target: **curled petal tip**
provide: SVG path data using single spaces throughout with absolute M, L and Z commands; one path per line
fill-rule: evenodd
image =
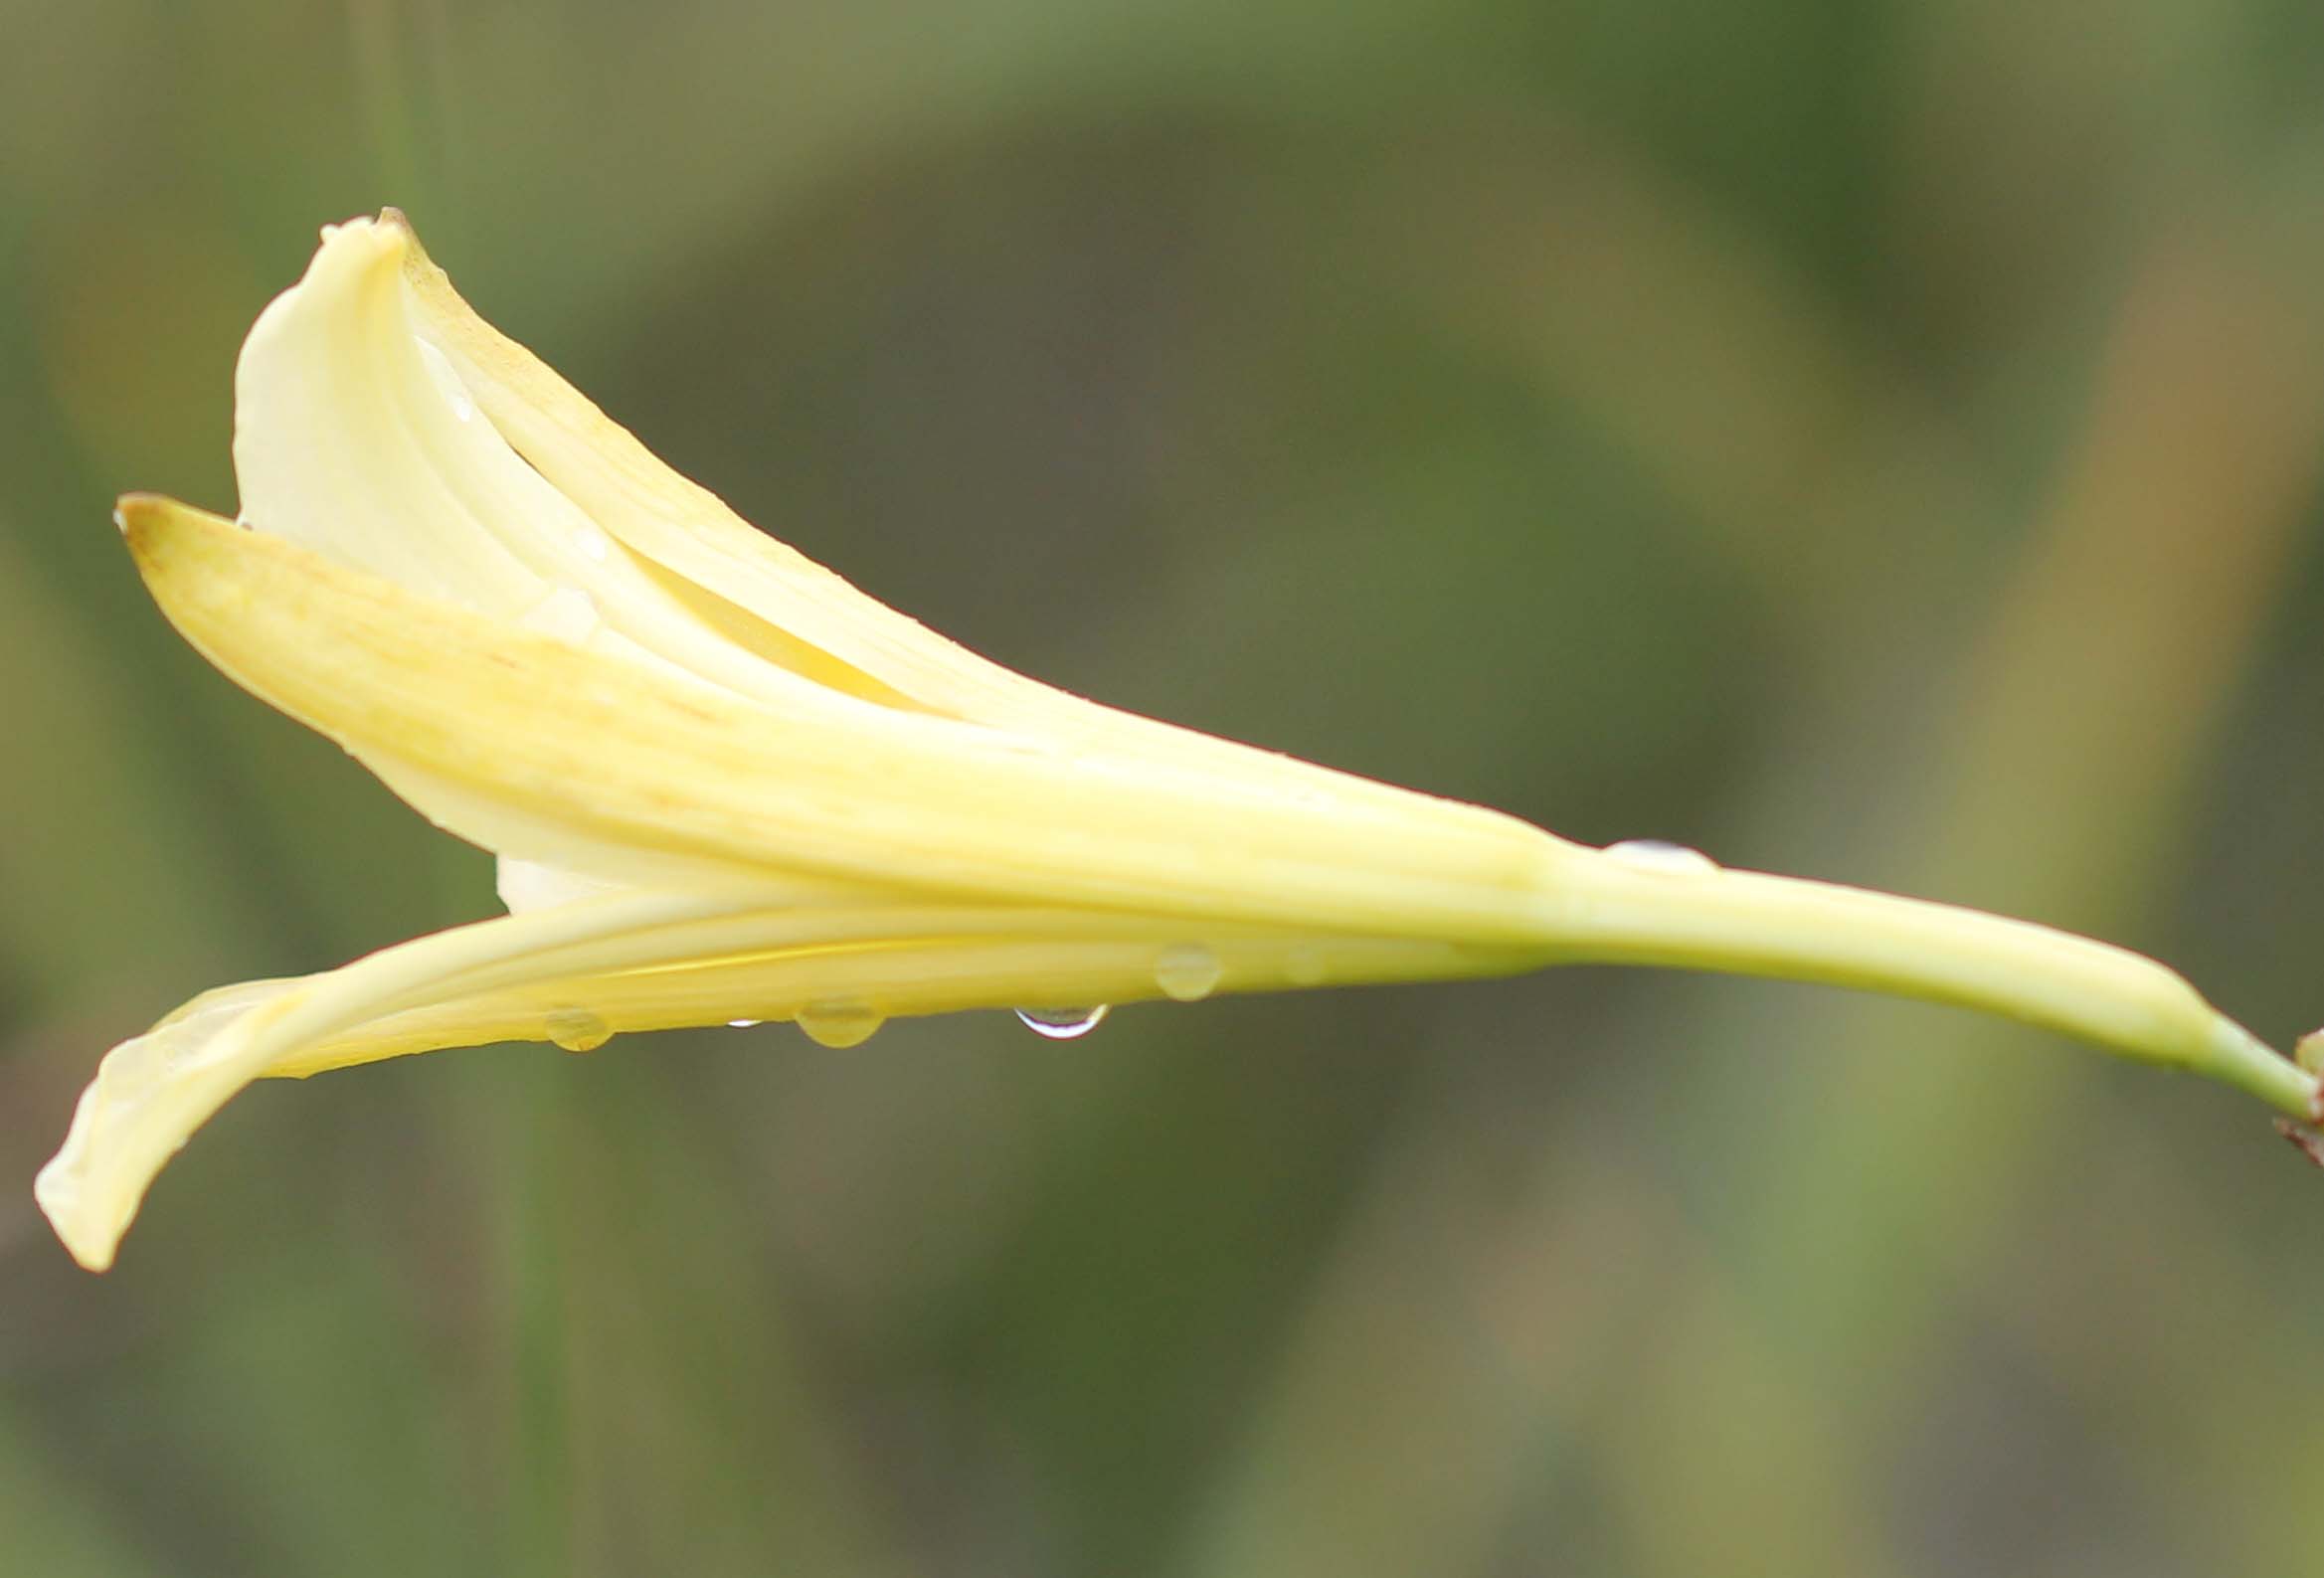
M 109 1270 L 127 1225 L 126 1217 L 101 1223 L 81 1185 L 81 1148 L 70 1138 L 65 1147 L 38 1172 L 34 1184 L 35 1200 L 61 1242 L 79 1266 L 93 1273 Z M 85 1132 L 90 1107 L 98 1095 L 92 1084 L 77 1105 L 73 1128 L 76 1138 Z
M 140 532 L 148 529 L 151 521 L 170 502 L 160 495 L 142 491 L 131 491 L 118 496 L 111 516 L 116 528 L 133 541 Z

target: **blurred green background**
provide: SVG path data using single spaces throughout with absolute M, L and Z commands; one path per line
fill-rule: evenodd
M 330 222 L 396 202 L 479 308 L 747 515 L 900 607 L 1015 667 L 1113 702 L 1525 815 L 1578 838 L 1676 837 L 1734 863 L 1865 882 L 2027 915 L 2155 951 L 2279 1044 L 2324 1016 L 2324 13 L 2309 0 L 1568 0 L 476 3 L 0 0 L 0 1561 L 22 1574 L 1883 1574 L 2297 1572 L 2324 1536 L 2324 1189 L 2245 1100 L 1960 1014 L 1801 988 L 1621 971 L 1141 1008 L 1061 1045 L 996 1014 L 895 1024 L 860 1052 L 825 1052 L 787 1028 L 454 1053 L 249 1091 L 166 1173 L 110 1276 L 76 1271 L 28 1191 L 102 1049 L 208 984 L 309 969 L 493 909 L 487 858 L 433 832 L 336 752 L 231 688 L 150 610 L 106 519 L 128 487 L 232 507 L 230 371 L 242 333 Z

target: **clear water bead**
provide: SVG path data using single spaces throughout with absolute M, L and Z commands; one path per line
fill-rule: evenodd
M 726 1021 L 729 1028 L 746 1029 L 759 1026 L 763 1021 L 753 1018 L 736 1018 Z
M 1207 996 L 1215 989 L 1223 974 L 1222 963 L 1211 949 L 1199 944 L 1178 944 L 1164 949 L 1158 959 L 1155 971 L 1158 984 L 1166 995 L 1181 1002 L 1197 1001 Z
M 1055 1008 L 1018 1008 L 1013 1011 L 1020 1020 L 1037 1034 L 1050 1039 L 1065 1040 L 1078 1038 L 1093 1030 L 1106 1016 L 1109 1010 L 1106 1004 L 1087 1007 Z
M 1637 870 L 1667 874 L 1698 874 L 1718 871 L 1717 863 L 1699 850 L 1665 840 L 1651 839 L 1633 839 L 1607 845 L 1604 852 L 1616 861 Z
M 885 1023 L 882 1016 L 860 1000 L 849 998 L 825 998 L 810 1002 L 801 1009 L 796 1020 L 801 1030 L 816 1043 L 831 1049 L 851 1048 L 869 1039 Z
M 605 1045 L 612 1037 L 613 1031 L 604 1019 L 587 1009 L 558 1009 L 547 1016 L 545 1028 L 550 1041 L 569 1053 L 587 1053 Z

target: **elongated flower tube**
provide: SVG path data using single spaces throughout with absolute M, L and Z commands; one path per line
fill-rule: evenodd
M 236 371 L 239 521 L 152 496 L 125 496 L 116 518 L 164 614 L 204 655 L 251 692 L 333 739 L 438 825 L 498 855 L 505 915 L 401 944 L 324 973 L 211 990 L 107 1054 L 35 1193 L 67 1248 L 85 1267 L 103 1269 L 166 1158 L 244 1085 L 417 1052 L 514 1039 L 587 1047 L 623 1031 L 792 1018 L 826 1044 L 852 1044 L 895 1015 L 1506 973 L 1568 961 L 1654 964 L 1823 980 L 1981 1007 L 2242 1087 L 2287 1115 L 2307 1115 L 2316 1081 L 2220 1014 L 2164 965 L 2106 945 L 1961 909 L 1717 866 L 1668 845 L 1581 846 L 1493 811 L 1406 791 L 1105 708 L 999 669 L 903 617 L 744 523 L 471 311 L 394 212 L 328 229 L 307 273 L 256 323 Z

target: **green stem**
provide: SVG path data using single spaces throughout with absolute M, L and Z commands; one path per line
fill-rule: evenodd
M 2237 1087 L 2294 1119 L 2309 1120 L 2318 1081 L 2212 1006 L 2179 973 L 2140 954 L 2039 925 L 1947 905 L 1796 878 L 1716 869 L 1662 869 L 1589 850 L 1586 858 L 1560 870 L 1543 918 L 1551 941 L 1565 961 L 1650 964 L 1825 982 L 1977 1008 L 2056 1030 L 2132 1058 L 2184 1069 Z

